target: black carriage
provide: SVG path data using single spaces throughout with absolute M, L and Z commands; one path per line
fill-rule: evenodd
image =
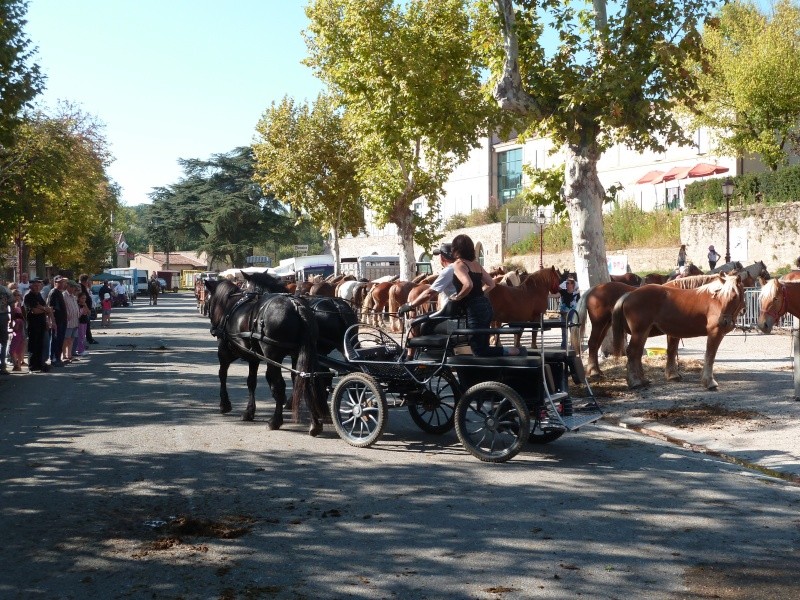
M 345 362 L 324 358 L 323 363 L 339 373 L 340 379 L 331 392 L 330 411 L 334 426 L 341 437 L 351 445 L 365 448 L 376 442 L 384 430 L 390 405 L 407 407 L 414 422 L 424 431 L 442 434 L 455 427 L 459 440 L 472 455 L 486 462 L 504 462 L 516 455 L 527 442 L 547 443 L 602 417 L 602 412 L 586 379 L 580 358 L 571 350 L 545 348 L 545 330 L 569 326 L 559 320 L 543 320 L 533 323 L 517 323 L 498 329 L 455 329 L 447 333 L 430 333 L 407 339 L 403 345 L 381 329 L 359 323 L 347 329 L 344 342 Z M 478 357 L 458 352 L 473 333 L 521 335 L 526 329 L 539 339 L 538 348 L 525 357 Z M 435 323 L 445 321 L 444 317 L 434 315 L 417 318 L 411 325 L 430 330 Z M 580 400 L 572 397 L 569 387 L 570 379 L 585 391 Z

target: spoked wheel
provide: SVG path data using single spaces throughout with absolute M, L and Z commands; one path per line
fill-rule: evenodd
M 448 371 L 442 371 L 427 382 L 421 393 L 410 395 L 408 408 L 411 418 L 420 429 L 430 434 L 443 434 L 451 430 L 454 425 L 455 406 L 461 396 L 459 385 L 453 374 Z
M 388 408 L 384 392 L 371 376 L 358 372 L 343 376 L 333 391 L 330 408 L 333 425 L 341 438 L 351 445 L 357 447 L 368 447 L 375 443 L 380 437 L 386 424 Z
M 529 434 L 530 418 L 524 402 L 518 393 L 506 384 L 490 381 L 477 384 L 468 389 L 456 405 L 455 422 L 456 432 L 460 441 L 471 454 L 482 461 L 495 463 L 507 461 L 517 455 L 528 439 Z

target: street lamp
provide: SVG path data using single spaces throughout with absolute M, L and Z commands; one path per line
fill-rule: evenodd
M 730 200 L 734 192 L 734 183 L 732 177 L 727 177 L 722 184 L 723 197 L 724 196 L 726 203 L 726 247 L 725 262 L 729 263 L 731 259 L 730 256 Z
M 540 261 L 539 265 L 540 269 L 544 269 L 543 262 L 543 228 L 546 222 L 546 216 L 544 211 L 540 210 L 537 215 L 535 221 L 539 225 L 540 251 Z

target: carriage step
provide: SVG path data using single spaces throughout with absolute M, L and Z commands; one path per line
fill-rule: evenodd
M 588 411 L 580 410 L 576 410 L 572 416 L 565 416 L 559 417 L 568 430 L 573 431 L 581 427 L 595 422 L 602 418 L 603 414 L 599 408 L 595 408 Z
M 569 397 L 569 392 L 556 392 L 549 394 L 549 399 L 553 404 L 560 402 L 565 399 Z

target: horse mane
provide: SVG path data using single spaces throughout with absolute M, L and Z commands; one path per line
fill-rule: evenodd
M 741 279 L 737 276 L 723 276 L 724 280 L 713 281 L 698 288 L 698 291 L 705 291 L 711 293 L 712 296 L 718 298 L 721 303 L 725 304 L 729 302 L 735 297 L 739 296 L 738 284 Z
M 551 284 L 554 272 L 557 273 L 553 267 L 541 269 L 529 274 L 525 280 L 524 283 L 529 286 L 534 285 L 543 285 L 549 289 Z
M 681 289 L 694 289 L 710 283 L 719 279 L 719 275 L 715 274 L 709 275 L 700 275 L 688 276 L 668 281 L 669 287 L 675 287 Z
M 765 303 L 763 302 L 770 303 L 774 301 L 779 291 L 781 284 L 777 279 L 770 279 L 762 288 L 760 294 L 760 302 Z

